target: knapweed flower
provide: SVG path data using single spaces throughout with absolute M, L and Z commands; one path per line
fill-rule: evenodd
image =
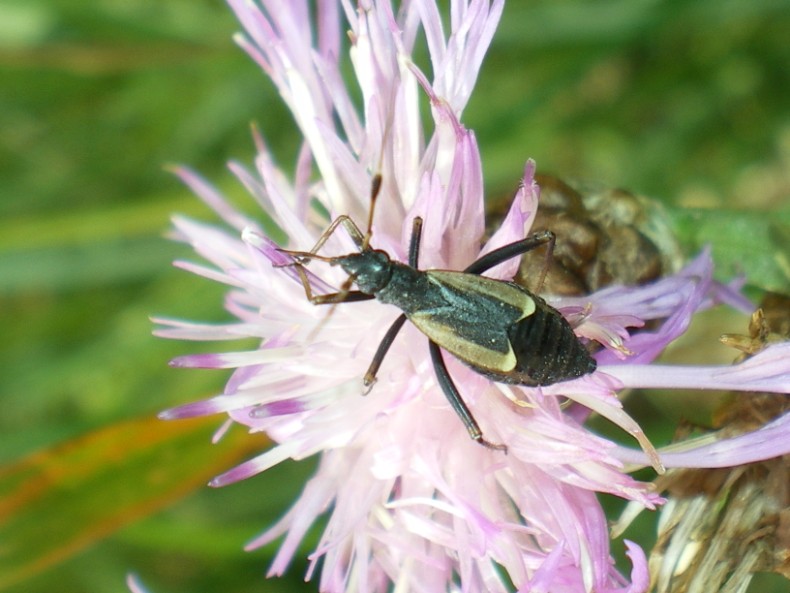
M 549 301 L 570 320 L 580 338 L 601 344 L 595 373 L 540 389 L 498 384 L 446 355 L 448 370 L 488 441 L 507 445 L 507 454 L 474 444 L 439 387 L 425 336 L 407 323 L 389 350 L 371 392 L 363 398 L 362 379 L 383 336 L 401 311 L 373 300 L 321 307 L 310 304 L 293 258 L 279 249 L 310 250 L 334 216 L 347 215 L 365 231 L 373 176 L 381 175 L 382 183 L 372 227 L 372 246 L 406 262 L 413 218 L 424 219 L 420 267 L 461 270 L 485 252 L 523 238 L 529 232 L 539 197 L 529 161 L 512 205 L 500 228 L 481 246 L 484 231 L 482 166 L 474 134 L 460 120 L 502 11 L 503 1 L 455 0 L 450 3 L 449 33 L 434 1 L 412 0 L 395 9 L 388 0 L 317 2 L 313 15 L 307 1 L 255 3 L 229 0 L 247 33 L 238 41 L 275 83 L 304 137 L 293 181 L 278 169 L 262 137 L 257 135 L 256 171 L 230 167 L 288 240 L 279 245 L 265 235 L 260 224 L 236 211 L 210 185 L 189 170 L 178 170 L 183 180 L 223 218 L 229 231 L 177 217 L 175 229 L 210 265 L 179 262 L 183 268 L 229 286 L 225 305 L 236 321 L 213 326 L 160 319 L 159 336 L 195 340 L 261 339 L 258 350 L 182 357 L 176 366 L 235 369 L 222 395 L 164 412 L 166 419 L 220 413 L 271 438 L 275 446 L 212 481 L 217 487 L 260 473 L 282 461 L 320 455 L 318 470 L 284 518 L 249 545 L 253 548 L 285 536 L 269 573 L 282 574 L 309 527 L 325 512 L 329 520 L 313 556 L 309 579 L 321 561 L 320 591 L 520 591 L 583 592 L 645 591 L 649 585 L 645 557 L 638 545 L 626 543 L 633 566 L 628 580 L 612 566 L 607 523 L 595 493 L 608 492 L 652 509 L 662 499 L 624 471 L 624 464 L 703 465 L 711 455 L 726 464 L 778 455 L 790 448 L 788 421 L 783 418 L 753 435 L 696 450 L 660 456 L 621 406 L 616 392 L 631 387 L 660 386 L 790 391 L 788 347 L 778 346 L 732 368 L 671 368 L 649 364 L 667 344 L 683 332 L 694 312 L 723 300 L 746 306 L 735 289 L 713 283 L 709 254 L 703 253 L 678 274 L 643 288 L 610 288 L 584 298 Z M 338 268 L 314 259 L 303 269 L 313 295 L 341 291 L 348 277 Z M 590 411 L 603 415 L 635 437 L 642 450 L 629 450 L 590 432 L 583 424 Z M 358 247 L 341 226 L 319 250 L 326 256 L 354 253 Z M 485 272 L 495 279 L 511 279 L 519 262 L 515 258 Z M 348 30 L 350 64 L 359 88 L 346 87 L 343 32 Z M 419 68 L 412 55 L 418 45 L 426 46 L 429 63 Z M 657 329 L 629 334 L 647 320 L 663 320 Z M 430 118 L 424 122 L 420 104 L 430 104 Z
M 755 573 L 775 572 L 790 580 L 790 542 L 786 527 L 790 518 L 790 493 L 788 489 L 788 455 L 759 462 L 715 469 L 681 468 L 671 469 L 654 480 L 657 490 L 666 493 L 666 502 L 659 511 L 657 541 L 648 558 L 655 593 L 670 593 L 674 591 L 746 591 Z M 752 316 L 749 325 L 749 335 L 729 334 L 721 337 L 721 341 L 741 351 L 740 360 L 756 355 L 770 345 L 790 341 L 790 297 L 768 292 Z M 720 434 L 742 434 L 790 411 L 790 399 L 783 394 L 751 392 L 731 394 L 713 415 L 713 424 Z M 614 533 L 623 529 L 644 509 L 628 504 L 620 521 L 613 526 Z M 713 433 L 696 437 L 719 440 L 721 436 Z

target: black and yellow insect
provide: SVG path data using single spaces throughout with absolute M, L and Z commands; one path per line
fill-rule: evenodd
M 564 317 L 542 299 L 515 283 L 487 278 L 480 274 L 496 265 L 544 244 L 553 244 L 554 236 L 550 231 L 539 232 L 490 252 L 460 271 L 418 269 L 422 219 L 414 218 L 407 265 L 393 260 L 386 252 L 370 247 L 372 211 L 381 182 L 378 176 L 374 178 L 368 228 L 365 235 L 348 216 L 343 215 L 334 220 L 310 252 L 281 250 L 293 257 L 308 299 L 315 304 L 332 304 L 373 299 L 396 306 L 403 311 L 385 334 L 364 377 L 364 385 L 371 386 L 390 346 L 407 319 L 428 337 L 430 352 L 438 381 L 453 408 L 462 420 L 473 440 L 492 449 L 506 450 L 505 446 L 487 441 L 448 373 L 440 348 L 445 349 L 475 371 L 497 382 L 534 386 L 547 385 L 576 378 L 595 371 L 596 363 Z M 342 267 L 350 276 L 339 293 L 313 295 L 304 267 L 312 258 Z M 359 249 L 358 253 L 329 257 L 316 254 L 341 224 L 345 228 Z M 353 282 L 359 290 L 350 290 Z

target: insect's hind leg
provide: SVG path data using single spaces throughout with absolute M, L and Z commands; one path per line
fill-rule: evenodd
M 507 445 L 499 444 L 492 443 L 484 439 L 482 432 L 474 417 L 466 404 L 463 400 L 448 371 L 439 347 L 435 342 L 429 340 L 429 348 L 435 371 L 440 386 L 445 394 L 453 409 L 463 422 L 471 438 L 478 443 L 490 449 L 507 452 Z
M 492 443 L 484 439 L 482 431 L 467 405 L 462 398 L 448 371 L 439 346 L 429 339 L 429 349 L 437 379 L 441 388 L 452 407 L 463 423 L 472 439 L 478 443 L 490 449 L 507 452 L 507 445 Z M 423 220 L 419 217 L 415 217 L 413 224 L 409 254 L 409 265 L 414 268 L 418 268 L 419 253 Z M 464 271 L 471 273 L 479 273 L 517 254 L 506 255 L 502 258 L 488 264 L 484 260 L 482 269 L 478 272 L 472 271 L 468 268 Z M 472 264 L 470 267 L 474 266 L 489 256 L 485 256 Z M 487 255 L 493 255 L 509 246 L 506 246 Z M 402 322 L 400 316 L 396 322 Z M 403 319 L 405 322 L 405 315 L 401 315 Z

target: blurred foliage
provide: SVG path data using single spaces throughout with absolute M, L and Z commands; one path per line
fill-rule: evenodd
M 229 159 L 252 160 L 249 123 L 256 120 L 287 169 L 293 160 L 299 139 L 276 92 L 254 64 L 230 40 L 238 25 L 220 0 L 96 0 L 8 0 L 0 6 L 0 266 L 1 363 L 0 459 L 9 471 L 39 455 L 56 462 L 63 448 L 47 448 L 179 403 L 207 397 L 221 389 L 225 374 L 168 369 L 166 360 L 187 352 L 212 350 L 210 345 L 172 343 L 151 338 L 148 315 L 161 314 L 206 320 L 223 318 L 221 288 L 170 268 L 169 262 L 190 252 L 164 239 L 170 212 L 183 212 L 210 220 L 212 215 L 162 168 L 168 162 L 186 163 L 202 172 L 246 208 L 250 205 L 223 165 Z M 726 272 L 745 270 L 754 287 L 788 287 L 788 197 L 790 190 L 789 48 L 790 4 L 787 0 L 537 0 L 509 3 L 464 121 L 477 132 L 489 189 L 494 194 L 512 192 L 527 157 L 535 158 L 541 171 L 629 188 L 663 201 L 690 251 L 709 241 Z M 281 515 L 311 469 L 311 464 L 290 464 L 247 482 L 217 491 L 201 488 L 167 509 L 101 540 L 98 530 L 88 547 L 23 583 L 24 591 L 98 592 L 122 590 L 125 572 L 136 569 L 154 591 L 295 591 L 303 578 L 305 563 L 293 566 L 285 579 L 263 581 L 268 558 L 241 552 L 241 545 Z M 107 504 L 102 486 L 84 481 L 83 504 Z M 52 537 L 49 522 L 40 517 L 40 538 Z M 223 455 L 208 445 L 206 468 Z M 150 438 L 150 430 L 141 430 L 137 439 Z

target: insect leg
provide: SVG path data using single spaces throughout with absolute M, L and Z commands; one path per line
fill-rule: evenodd
M 369 393 L 373 385 L 376 381 L 376 375 L 388 351 L 407 318 L 405 314 L 401 314 L 390 327 L 380 343 L 368 369 L 363 378 L 363 385 L 366 387 L 365 394 Z
M 390 327 L 380 343 L 368 369 L 363 378 L 363 385 L 367 388 L 365 394 L 369 392 L 376 380 L 376 375 L 388 351 L 406 320 L 406 314 L 401 314 Z M 413 224 L 409 250 L 408 262 L 411 267 L 418 268 L 419 252 L 423 219 L 415 216 Z
M 336 230 L 338 226 L 342 225 L 346 230 L 360 251 L 365 250 L 368 246 L 370 238 L 373 212 L 375 203 L 381 188 L 382 180 L 381 175 L 379 174 L 373 176 L 371 184 L 371 206 L 369 214 L 368 229 L 366 233 L 362 232 L 354 221 L 347 215 L 341 215 L 334 219 L 320 237 L 314 246 L 308 253 L 315 254 L 320 250 L 329 238 Z M 304 257 L 303 263 L 307 263 L 310 258 Z
M 346 291 L 317 295 L 313 294 L 305 269 L 301 263 L 295 263 L 293 266 L 297 271 L 301 282 L 305 291 L 306 298 L 314 305 L 327 304 L 335 304 L 345 302 L 355 302 L 375 299 L 375 297 L 358 291 Z
M 294 264 L 282 264 L 274 266 L 276 267 L 283 267 L 291 265 L 308 265 L 312 259 L 329 262 L 333 258 L 319 255 L 318 252 L 323 246 L 332 234 L 336 231 L 338 226 L 342 225 L 346 230 L 356 245 L 361 249 L 362 247 L 363 235 L 355 223 L 346 215 L 341 215 L 334 220 L 321 235 L 315 245 L 308 251 L 293 250 L 278 248 L 277 251 L 287 254 L 298 261 Z
M 480 428 L 452 380 L 447 369 L 438 345 L 432 341 L 429 341 L 429 348 L 434 367 L 435 372 L 440 385 L 452 407 L 464 424 L 471 438 L 480 444 L 491 449 L 507 452 L 507 446 L 505 445 L 492 443 L 484 439 Z
M 552 231 L 545 230 L 530 235 L 524 239 L 503 246 L 492 251 L 481 257 L 464 269 L 465 273 L 480 274 L 493 267 L 507 260 L 527 252 L 544 244 L 549 244 L 549 255 L 553 252 L 556 236 Z
M 336 231 L 338 226 L 342 225 L 346 230 L 358 248 L 362 249 L 363 246 L 364 236 L 360 229 L 348 215 L 340 215 L 333 221 L 321 235 L 316 243 L 308 253 L 314 255 L 320 250 L 332 234 Z M 303 264 L 309 262 L 309 257 L 304 256 Z

